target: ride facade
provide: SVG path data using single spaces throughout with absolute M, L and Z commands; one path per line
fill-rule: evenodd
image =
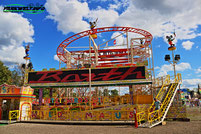
M 37 106 L 32 108 L 34 110 L 26 110 L 28 116 L 27 119 L 32 120 L 36 119 L 51 120 L 78 121 L 86 121 L 90 120 L 99 121 L 135 121 L 142 126 L 152 127 L 164 121 L 164 120 L 176 94 L 178 86 L 181 82 L 181 74 L 178 74 L 171 80 L 169 75 L 159 78 L 155 78 L 154 69 L 154 64 L 152 46 L 151 42 L 153 38 L 149 32 L 141 29 L 129 27 L 108 27 L 96 28 L 94 27 L 89 30 L 84 31 L 71 36 L 63 41 L 57 48 L 57 55 L 60 60 L 60 66 L 58 70 L 54 69 L 49 70 L 45 69 L 41 71 L 27 70 L 25 76 L 25 85 L 28 85 L 32 88 L 39 89 L 39 100 L 34 100 L 33 105 Z M 118 35 L 102 43 L 98 40 L 100 35 L 107 32 L 118 32 Z M 75 45 L 72 43 L 82 38 L 89 39 L 87 45 Z M 153 99 L 154 97 L 162 103 L 160 109 L 155 110 Z M 42 91 L 47 88 L 50 92 L 49 98 L 42 98 Z M 115 43 L 111 43 L 120 37 L 124 37 L 125 43 L 121 44 Z M 119 93 L 115 95 L 108 92 L 114 86 Z M 120 92 L 125 89 L 129 90 L 127 94 L 121 93 Z M 66 66 L 61 68 L 61 61 Z

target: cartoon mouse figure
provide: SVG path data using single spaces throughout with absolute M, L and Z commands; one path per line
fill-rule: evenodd
M 25 50 L 26 56 L 27 58 L 29 56 L 29 52 L 30 48 L 29 44 L 25 46 Z
M 170 46 L 173 47 L 176 45 L 172 43 L 174 42 L 173 41 L 175 38 L 175 33 L 173 38 L 173 35 L 167 36 L 166 37 L 167 40 Z

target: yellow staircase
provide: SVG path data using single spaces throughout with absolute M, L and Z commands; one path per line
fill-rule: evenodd
M 159 110 L 155 110 L 154 101 L 147 112 L 143 111 L 144 112 L 138 113 L 137 118 L 138 116 L 138 122 L 140 123 L 139 127 L 148 127 L 150 128 L 155 126 L 163 122 L 171 105 L 176 94 L 178 87 L 182 80 L 181 79 L 181 74 L 177 74 L 177 75 L 174 81 L 172 83 L 170 80 L 170 76 L 168 75 L 165 80 L 161 88 L 156 97 L 156 99 L 160 101 L 161 102 L 161 106 Z M 141 121 L 145 121 L 145 123 L 142 123 L 141 125 Z

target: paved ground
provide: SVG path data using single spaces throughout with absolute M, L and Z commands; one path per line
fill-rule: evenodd
M 168 121 L 166 125 L 164 126 L 158 126 L 150 129 L 148 128 L 137 128 L 137 129 L 132 126 L 89 126 L 67 125 L 61 125 L 41 124 L 37 124 L 21 123 L 17 123 L 9 125 L 0 126 L 0 134 L 201 134 L 201 121 L 182 122 Z

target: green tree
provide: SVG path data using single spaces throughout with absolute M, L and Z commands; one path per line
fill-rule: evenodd
M 43 98 L 45 97 L 49 97 L 47 98 L 51 97 L 49 96 L 50 92 L 50 89 L 45 89 L 44 87 L 42 91 L 43 93 Z M 32 94 L 36 95 L 37 100 L 39 97 L 39 89 L 34 89 L 34 93 Z
M 118 90 L 114 89 L 115 90 L 111 90 L 111 96 L 118 96 Z
M 24 75 L 22 71 L 23 70 L 21 70 L 19 65 L 17 65 L 17 67 L 16 65 L 11 73 L 12 83 L 12 84 L 21 87 L 19 86 L 23 86 L 23 75 Z
M 0 85 L 5 83 L 10 84 L 11 84 L 12 81 L 11 76 L 11 71 L 7 68 L 9 67 L 4 66 L 3 62 L 0 61 Z
M 103 96 L 109 96 L 109 92 L 108 89 L 104 89 L 103 94 Z

